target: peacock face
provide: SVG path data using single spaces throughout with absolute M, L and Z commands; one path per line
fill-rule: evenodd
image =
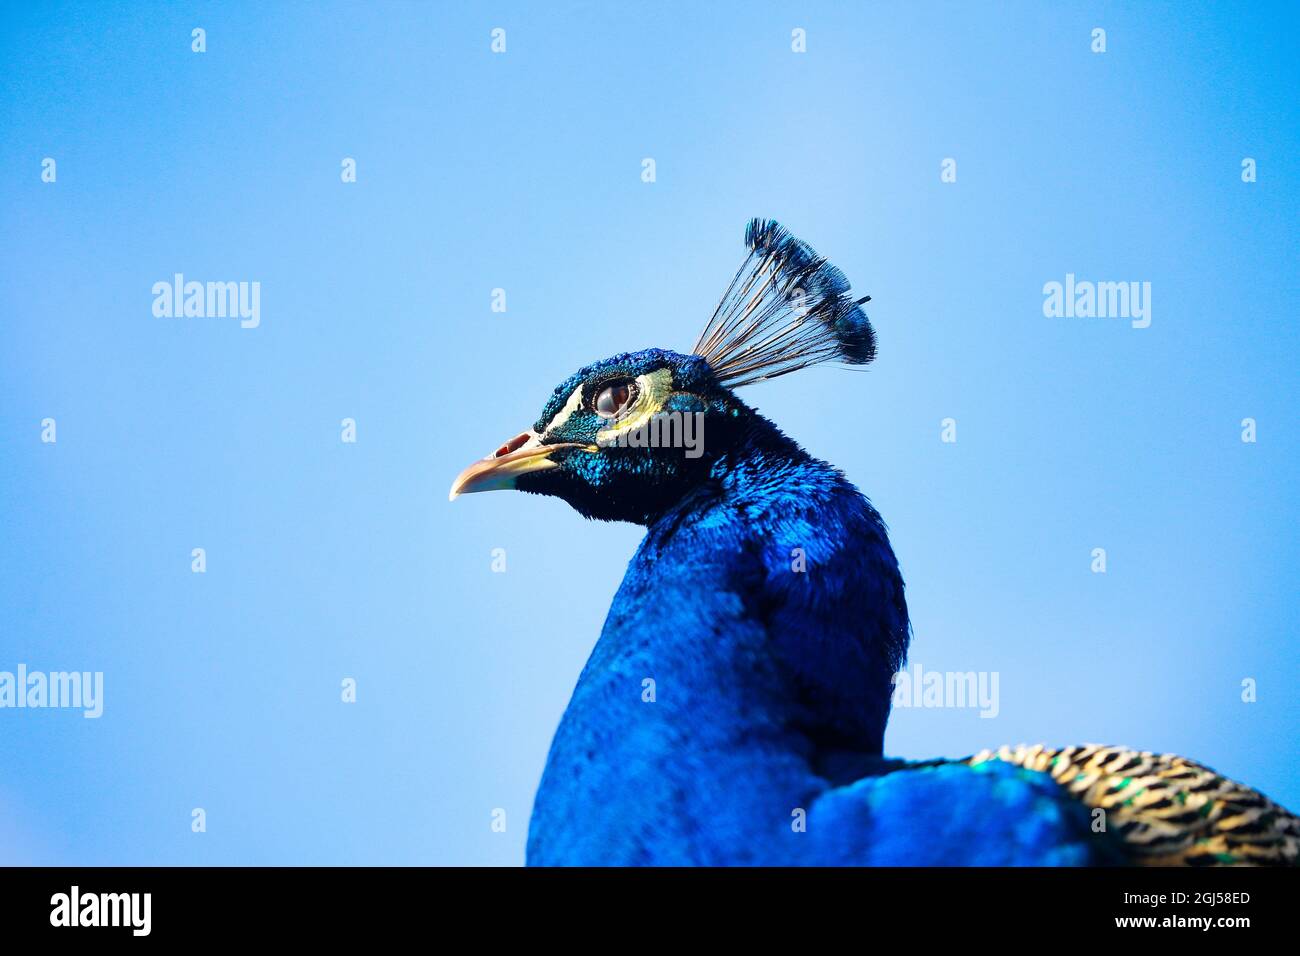
M 533 427 L 504 443 L 493 454 L 464 470 L 453 484 L 450 495 L 508 488 L 560 497 L 584 515 L 599 519 L 642 521 L 675 502 L 707 478 L 711 464 L 725 448 L 743 407 L 717 380 L 704 359 L 656 349 L 618 355 L 581 369 L 556 388 Z

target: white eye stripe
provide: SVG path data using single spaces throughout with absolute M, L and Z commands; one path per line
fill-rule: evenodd
M 636 387 L 627 406 L 621 410 L 621 415 L 640 407 L 641 411 L 633 414 L 631 418 L 625 419 L 620 416 L 613 420 L 617 424 L 612 428 L 603 429 L 597 436 L 610 436 L 637 426 L 658 410 L 672 389 L 672 371 L 666 367 L 635 378 Z M 582 408 L 584 385 L 580 384 L 575 389 L 566 402 L 541 432 L 541 437 L 543 441 L 566 424 L 573 414 Z
M 611 421 L 611 426 L 600 430 L 596 436 L 598 444 L 615 441 L 619 434 L 629 432 L 644 425 L 652 416 L 660 411 L 672 390 L 672 371 L 667 368 L 662 368 L 636 378 L 636 397 L 620 415 Z
M 564 406 L 555 415 L 543 431 L 542 435 L 543 439 L 560 428 L 566 423 L 573 413 L 581 407 L 583 386 L 580 384 L 571 395 Z

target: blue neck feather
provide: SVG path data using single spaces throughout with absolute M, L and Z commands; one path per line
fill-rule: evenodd
M 852 768 L 852 776 L 879 762 L 893 676 L 904 659 L 909 628 L 902 581 L 881 518 L 839 471 L 809 455 L 768 421 L 747 409 L 729 452 L 714 462 L 708 480 L 648 520 L 648 531 L 632 561 L 554 740 L 534 811 L 528 850 L 531 863 L 717 863 L 780 862 L 797 847 L 789 839 L 759 839 L 760 833 L 791 833 L 790 817 Z

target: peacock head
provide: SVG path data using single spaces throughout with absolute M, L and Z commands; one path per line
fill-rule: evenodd
M 657 349 L 617 355 L 579 370 L 555 389 L 534 426 L 502 444 L 494 453 L 465 469 L 452 484 L 450 499 L 466 493 L 509 488 L 562 498 L 587 517 L 645 523 L 704 484 L 762 419 L 734 394 L 733 389 L 828 361 L 863 366 L 875 357 L 875 334 L 861 306 L 870 298 L 853 299 L 844 275 L 774 221 L 754 219 L 745 232 L 749 253 L 690 355 Z
M 464 470 L 451 488 L 451 499 L 463 493 L 506 488 L 560 497 L 589 518 L 643 521 L 681 498 L 693 486 L 705 481 L 714 463 L 732 443 L 742 415 L 751 414 L 717 378 L 704 358 L 656 349 L 614 356 L 579 370 L 555 389 L 534 426 L 501 445 L 492 455 Z

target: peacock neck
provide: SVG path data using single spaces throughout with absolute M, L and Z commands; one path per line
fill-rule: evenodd
M 535 807 L 529 852 L 533 862 L 736 862 L 710 858 L 716 848 L 700 831 L 696 812 L 709 812 L 724 829 L 788 828 L 790 814 L 840 777 L 843 768 L 878 758 L 888 713 L 892 675 L 900 664 L 908 630 L 901 579 L 878 515 L 837 470 L 809 456 L 775 429 L 756 427 L 744 451 L 716 463 L 710 481 L 651 522 L 625 577 L 555 738 Z M 688 859 L 663 859 L 635 834 L 656 832 Z
M 739 601 L 742 621 L 762 633 L 758 654 L 773 665 L 788 725 L 801 731 L 815 752 L 881 753 L 895 675 L 904 663 L 910 632 L 902 579 L 883 521 L 867 499 L 835 468 L 811 455 L 761 415 L 749 414 L 731 452 L 715 463 L 710 481 L 650 526 L 619 592 L 694 595 L 697 613 L 714 616 L 714 628 L 725 639 L 700 645 L 697 628 L 685 627 L 661 637 L 665 644 L 683 643 L 686 655 L 716 657 L 714 675 L 737 663 L 752 661 L 756 652 L 727 625 L 729 600 Z M 713 694 L 778 693 L 769 687 L 754 688 L 732 678 L 728 688 L 711 688 Z M 705 567 L 708 581 L 697 580 Z

